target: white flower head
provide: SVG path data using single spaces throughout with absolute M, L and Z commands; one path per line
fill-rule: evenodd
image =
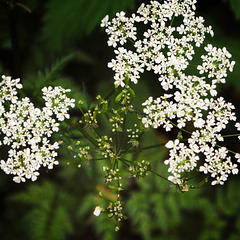
M 65 94 L 71 90 L 66 90 L 60 87 L 45 87 L 42 89 L 45 106 L 43 109 L 36 108 L 29 98 L 18 99 L 17 90 L 22 87 L 18 79 L 15 80 L 10 77 L 2 76 L 3 80 L 0 84 L 0 96 L 1 102 L 0 109 L 5 109 L 0 115 L 1 134 L 3 135 L 3 144 L 9 146 L 8 157 L 6 160 L 1 160 L 1 168 L 5 173 L 15 175 L 13 179 L 16 183 L 25 182 L 28 178 L 35 182 L 39 174 L 39 170 L 41 166 L 47 167 L 50 169 L 59 162 L 55 159 L 57 156 L 57 150 L 59 146 L 58 142 L 52 143 L 49 141 L 54 132 L 59 132 L 59 125 L 58 121 L 62 121 L 66 118 L 69 118 L 69 109 L 74 106 L 74 100 L 67 97 Z M 6 100 L 10 103 L 5 104 Z

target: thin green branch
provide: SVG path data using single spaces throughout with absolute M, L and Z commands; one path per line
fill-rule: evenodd
M 189 134 L 191 134 L 193 133 L 182 128 L 180 128 L 174 123 L 169 119 L 167 117 L 167 119 L 172 125 L 176 127 L 180 130 Z
M 98 145 L 94 138 L 80 127 L 78 128 L 83 135 L 96 147 L 98 148 Z
M 127 162 L 131 164 L 133 163 L 129 160 L 123 158 L 119 158 L 119 160 L 121 160 L 123 162 Z
M 165 177 L 164 177 L 161 175 L 151 170 L 150 172 L 159 177 L 171 183 L 172 184 L 174 183 L 172 182 Z
M 94 132 L 96 133 L 99 138 L 101 138 L 101 136 L 97 130 L 95 129 L 97 128 L 93 128 Z
M 231 137 L 240 136 L 240 134 L 231 134 L 229 135 L 222 135 L 223 139 L 225 137 Z
M 155 148 L 160 147 L 162 147 L 166 145 L 168 143 L 166 142 L 162 143 L 157 144 L 144 147 L 135 149 L 133 149 L 127 152 L 137 152 L 141 151 Z M 182 139 L 181 142 L 184 142 L 188 140 L 189 139 Z
M 104 160 L 108 160 L 105 158 L 92 158 L 91 161 L 97 161 Z
M 126 123 L 126 114 L 125 114 L 122 126 L 122 132 L 120 142 L 117 150 L 117 154 L 120 152 L 123 140 L 125 131 Z
M 106 100 L 107 100 L 115 93 L 115 89 L 112 89 L 114 90 L 110 92 L 105 99 Z
M 233 154 L 235 154 L 237 153 L 228 149 L 227 150 L 227 151 Z M 223 147 L 217 144 L 215 145 L 220 148 Z

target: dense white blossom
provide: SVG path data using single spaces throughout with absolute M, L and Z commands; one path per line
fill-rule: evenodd
M 136 53 L 119 46 L 115 52 L 117 56 L 109 63 L 108 67 L 112 68 L 115 73 L 114 77 L 116 86 L 124 86 L 129 79 L 136 84 L 140 77 L 138 73 L 142 73 L 146 70 L 152 70 L 159 75 L 160 81 L 166 74 L 170 74 L 173 69 L 181 71 L 186 69 L 194 53 L 193 44 L 198 47 L 204 41 L 205 33 L 213 34 L 212 28 L 203 26 L 204 19 L 201 17 L 196 17 L 194 11 L 196 1 L 187 0 L 183 1 L 173 0 L 169 0 L 161 4 L 156 1 L 151 1 L 151 4 L 142 4 L 136 13 L 127 18 L 124 12 L 118 13 L 115 18 L 110 21 L 108 15 L 103 19 L 101 26 L 106 28 L 106 32 L 109 36 L 108 45 L 117 48 L 119 44 L 124 45 L 129 40 L 133 43 Z M 137 36 L 137 29 L 133 24 L 141 22 L 150 26 L 148 30 L 144 32 L 142 36 Z M 183 23 L 179 27 L 167 26 L 172 17 L 176 17 L 182 15 L 183 17 Z M 168 87 L 166 81 L 163 81 L 162 85 L 165 85 L 165 88 L 171 88 L 171 79 Z
M 203 44 L 206 34 L 214 35 L 213 31 L 211 26 L 205 27 L 203 17 L 195 15 L 196 0 L 165 0 L 162 4 L 157 1 L 150 1 L 150 4 L 142 4 L 136 13 L 128 17 L 122 12 L 117 14 L 115 18 L 110 21 L 107 15 L 103 20 L 101 26 L 106 27 L 106 31 L 109 36 L 108 45 L 114 47 L 116 56 L 107 66 L 115 72 L 114 85 L 124 87 L 132 82 L 136 84 L 140 78 L 140 73 L 152 70 L 157 76 L 163 90 L 167 91 L 171 90 L 171 94 L 165 94 L 155 99 L 151 95 L 144 103 L 142 122 L 146 128 L 152 127 L 157 128 L 161 126 L 167 131 L 171 131 L 174 127 L 178 127 L 188 135 L 188 142 L 183 142 L 170 140 L 166 145 L 169 150 L 169 158 L 165 162 L 169 167 L 170 175 L 168 179 L 176 184 L 180 184 L 183 172 L 189 172 L 196 169 L 213 177 L 212 185 L 225 183 L 230 173 L 238 174 L 237 164 L 232 163 L 230 154 L 226 148 L 219 145 L 224 139 L 220 133 L 230 121 L 236 121 L 233 105 L 225 101 L 223 97 L 218 96 L 216 84 L 225 83 L 228 71 L 232 71 L 235 63 L 234 61 L 230 61 L 231 55 L 226 48 L 217 48 L 209 44 L 204 47 L 206 55 L 201 56 L 202 64 L 196 67 L 201 76 L 186 74 L 186 70 L 195 53 L 194 47 L 199 47 Z M 141 36 L 138 32 L 135 23 L 144 23 L 148 28 Z M 181 15 L 182 23 L 176 27 L 173 20 Z M 129 50 L 123 46 L 129 40 L 134 47 Z M 190 131 L 183 129 L 189 124 L 195 129 Z M 240 123 L 236 123 L 236 128 L 240 131 Z M 239 161 L 240 155 L 236 154 L 235 158 Z
M 59 121 L 63 121 L 65 118 L 69 118 L 68 109 L 74 106 L 74 100 L 67 97 L 65 94 L 71 90 L 66 90 L 60 87 L 54 87 L 43 88 L 43 98 L 45 101 L 45 105 L 42 109 L 36 108 L 29 98 L 18 99 L 17 94 L 17 89 L 23 88 L 18 79 L 15 80 L 10 77 L 2 76 L 0 94 L 0 126 L 3 145 L 9 146 L 8 157 L 6 160 L 1 159 L 0 167 L 5 173 L 15 175 L 13 179 L 17 183 L 26 181 L 26 179 L 36 180 L 39 174 L 39 168 L 42 166 L 52 169 L 54 165 L 58 164 L 56 157 L 59 146 L 58 142 L 51 143 L 50 138 L 54 132 L 59 132 Z

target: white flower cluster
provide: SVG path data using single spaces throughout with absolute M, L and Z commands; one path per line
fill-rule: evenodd
M 26 181 L 26 179 L 36 180 L 39 173 L 38 171 L 41 166 L 47 167 L 50 169 L 59 162 L 54 158 L 58 155 L 56 151 L 59 147 L 58 141 L 52 144 L 49 139 L 53 133 L 59 131 L 59 121 L 63 121 L 65 118 L 69 118 L 68 112 L 70 107 L 74 107 L 74 99 L 69 99 L 65 94 L 71 90 L 66 90 L 60 87 L 46 87 L 42 89 L 45 101 L 45 105 L 42 109 L 36 108 L 29 98 L 18 99 L 17 94 L 17 89 L 23 88 L 19 82 L 19 78 L 15 80 L 10 77 L 2 76 L 2 80 L 0 83 L 0 124 L 2 144 L 10 147 L 7 160 L 1 160 L 1 169 L 7 174 L 16 175 L 13 179 L 17 183 Z M 56 121 L 54 117 L 58 118 Z
M 196 0 L 185 0 L 181 1 L 175 0 L 169 0 L 161 4 L 157 1 L 153 1 L 148 5 L 142 4 L 138 10 L 136 15 L 134 14 L 130 17 L 126 17 L 124 12 L 119 13 L 110 23 L 108 15 L 103 19 L 101 26 L 106 28 L 106 32 L 109 36 L 108 45 L 110 46 L 117 47 L 119 42 L 121 46 L 126 43 L 128 39 L 132 42 L 135 48 L 135 52 L 121 47 L 115 50 L 117 57 L 107 65 L 115 71 L 115 86 L 124 86 L 129 80 L 137 84 L 139 77 L 139 73 L 143 73 L 145 69 L 149 71 L 151 70 L 160 75 L 159 79 L 165 90 L 172 87 L 173 69 L 180 71 L 185 70 L 188 65 L 188 60 L 192 60 L 194 50 L 191 42 L 195 42 L 195 46 L 200 46 L 204 39 L 206 33 L 213 35 L 212 29 L 203 25 L 204 19 L 201 17 L 196 17 L 194 12 Z M 137 38 L 137 28 L 133 26 L 135 22 L 140 23 L 149 24 L 150 28 L 142 34 L 140 41 Z M 171 19 L 180 15 L 183 16 L 183 23 L 179 27 L 167 26 Z
M 189 136 L 187 144 L 177 140 L 167 142 L 166 147 L 170 149 L 169 159 L 164 162 L 169 166 L 170 175 L 169 180 L 177 184 L 182 184 L 182 174 L 197 168 L 200 172 L 211 175 L 213 179 L 212 185 L 224 183 L 230 173 L 238 174 L 237 164 L 232 163 L 228 149 L 217 144 L 223 141 L 221 132 L 230 121 L 236 121 L 233 105 L 225 101 L 223 97 L 217 97 L 216 84 L 226 82 L 227 71 L 232 71 L 235 61 L 230 62 L 231 54 L 224 48 L 220 49 L 208 44 L 205 48 L 207 54 L 202 56 L 202 64 L 196 67 L 200 74 L 204 76 L 186 75 L 184 72 L 195 54 L 194 47 L 200 47 L 204 40 L 206 34 L 214 35 L 211 26 L 205 28 L 203 17 L 195 17 L 195 8 L 196 0 L 166 0 L 161 4 L 157 1 L 151 1 L 148 5 L 142 4 L 135 15 L 127 17 L 121 12 L 110 22 L 107 15 L 102 22 L 102 26 L 106 26 L 106 31 L 109 36 L 108 45 L 115 48 L 119 45 L 124 45 L 128 40 L 133 43 L 135 50 L 127 50 L 122 46 L 115 50 L 117 56 L 108 65 L 115 73 L 115 85 L 124 87 L 130 81 L 136 84 L 140 77 L 139 73 L 152 70 L 157 75 L 162 87 L 166 91 L 171 90 L 172 94 L 166 94 L 154 100 L 152 96 L 143 103 L 145 116 L 141 119 L 146 128 L 151 127 L 157 128 L 163 126 L 167 132 L 175 126 L 181 129 L 191 124 L 196 129 L 191 132 L 185 130 Z M 138 40 L 137 35 L 137 29 L 133 24 L 142 22 L 149 27 Z M 173 27 L 173 19 L 179 16 L 184 20 L 179 27 Z M 240 122 L 235 125 L 240 131 Z M 236 153 L 236 158 L 239 159 L 240 155 Z M 205 160 L 201 161 L 203 155 Z
M 215 83 L 216 82 L 220 82 L 224 83 L 226 82 L 225 77 L 227 77 L 227 70 L 233 71 L 233 66 L 234 68 L 235 61 L 230 62 L 228 59 L 232 57 L 230 53 L 227 51 L 225 47 L 222 49 L 214 47 L 210 44 L 209 44 L 204 48 L 208 54 L 201 57 L 203 61 L 202 65 L 198 66 L 197 69 L 198 69 L 200 74 L 207 73 L 208 73 L 208 78 L 214 78 Z
M 171 131 L 174 125 L 181 129 L 185 127 L 187 123 L 192 123 L 195 129 L 193 132 L 188 132 L 189 136 L 187 144 L 181 143 L 178 139 L 174 141 L 169 141 L 165 146 L 170 149 L 170 158 L 164 162 L 169 165 L 169 171 L 174 175 L 169 177 L 169 180 L 179 184 L 181 183 L 181 173 L 191 171 L 198 166 L 199 155 L 204 155 L 206 159 L 202 167 L 201 165 L 199 171 L 206 173 L 210 173 L 212 177 L 217 179 L 212 182 L 213 186 L 217 183 L 223 184 L 230 172 L 234 174 L 238 173 L 237 165 L 232 163 L 230 157 L 227 157 L 228 151 L 227 149 L 218 145 L 223 139 L 220 133 L 230 121 L 236 121 L 235 113 L 231 111 L 235 108 L 231 103 L 227 103 L 222 97 L 216 98 L 206 98 L 209 94 L 215 96 L 217 91 L 212 89 L 214 85 L 207 84 L 202 78 L 194 76 L 187 76 L 183 75 L 182 78 L 176 79 L 176 87 L 178 90 L 174 94 L 167 94 L 154 100 L 151 96 L 143 105 L 145 106 L 144 111 L 146 115 L 142 120 L 146 128 L 152 125 L 155 129 L 160 126 L 164 127 L 166 131 Z M 176 119 L 174 124 L 173 119 Z

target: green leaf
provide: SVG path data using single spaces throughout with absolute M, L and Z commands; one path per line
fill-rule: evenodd
M 62 76 L 62 74 L 63 70 L 70 61 L 75 60 L 79 61 L 80 62 L 92 62 L 92 59 L 87 55 L 81 52 L 76 52 L 76 53 L 68 55 L 57 60 L 50 68 L 46 68 L 43 72 L 39 72 L 37 76 L 34 74 L 35 75 L 30 75 L 22 79 L 22 80 L 24 87 L 25 93 L 28 97 L 36 99 L 40 101 L 41 103 L 42 99 L 42 94 L 41 90 L 43 87 L 51 85 L 52 86 L 61 86 L 66 89 L 71 89 L 71 92 L 67 95 L 71 98 L 78 99 L 82 94 L 82 92 L 78 85 L 73 80 L 68 77 Z
M 70 0 L 66 1 L 56 0 L 52 0 L 47 3 L 46 10 L 45 14 L 43 18 L 44 25 L 42 31 L 42 40 L 47 44 L 48 48 L 53 52 L 58 52 L 71 43 L 76 41 L 81 35 L 91 33 L 95 27 L 100 26 L 100 23 L 103 17 L 108 14 L 108 15 L 112 16 L 118 11 L 129 9 L 134 7 L 135 0 L 105 0 L 104 2 L 100 0 Z

